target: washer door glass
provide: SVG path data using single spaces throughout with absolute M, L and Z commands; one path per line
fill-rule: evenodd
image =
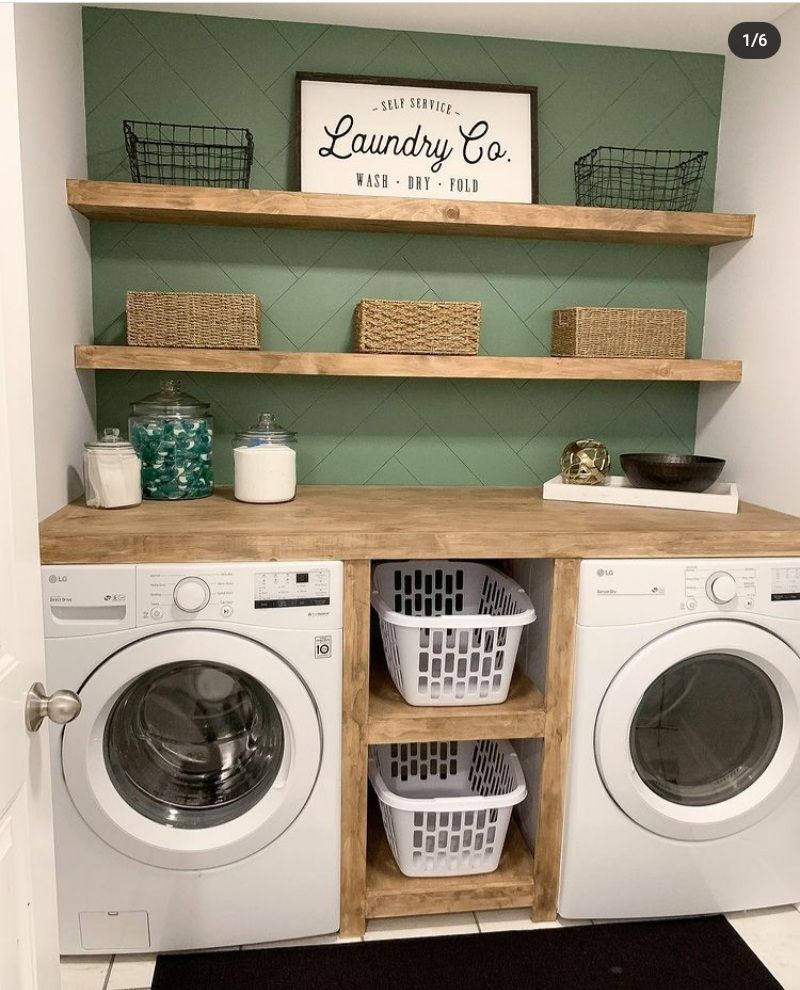
M 187 829 L 205 828 L 230 822 L 252 808 L 273 785 L 284 756 L 284 731 L 278 708 L 264 685 L 243 671 L 215 662 L 185 661 L 157 668 L 136 678 L 119 697 L 107 721 L 104 739 L 104 753 L 108 773 L 117 791 L 131 807 L 154 822 Z
M 737 655 L 712 651 L 683 660 L 662 673 L 644 693 L 633 718 L 630 731 L 631 754 L 636 771 L 651 791 L 669 801 L 686 806 L 705 806 L 725 801 L 749 787 L 768 768 L 780 744 L 783 722 L 781 699 L 770 677 L 755 664 Z

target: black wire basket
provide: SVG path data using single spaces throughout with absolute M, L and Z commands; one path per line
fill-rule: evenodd
M 123 129 L 133 182 L 198 186 L 248 188 L 253 157 L 253 137 L 249 129 L 198 125 L 184 125 L 155 122 L 123 120 Z
M 575 161 L 576 204 L 584 206 L 660 210 L 690 211 L 695 208 L 705 169 L 708 151 L 656 150 L 602 146 L 592 150 Z

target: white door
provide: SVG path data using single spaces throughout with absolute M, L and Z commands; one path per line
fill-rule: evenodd
M 47 732 L 29 733 L 25 724 L 25 698 L 32 684 L 43 679 L 44 664 L 39 577 L 29 330 L 19 145 L 15 138 L 16 90 L 12 4 L 0 4 L 0 125 L 5 135 L 0 163 L 0 325 L 0 986 L 12 990 L 56 990 L 59 986 L 57 922 Z
M 262 644 L 228 631 L 184 629 L 155 633 L 120 649 L 97 669 L 81 687 L 82 715 L 64 729 L 62 743 L 63 774 L 69 794 L 86 823 L 108 844 L 139 862 L 170 869 L 202 870 L 223 866 L 244 859 L 272 842 L 290 827 L 307 803 L 316 782 L 322 757 L 322 739 L 317 709 L 303 681 L 285 660 Z
M 601 704 L 595 728 L 595 756 L 604 785 L 615 802 L 632 819 L 657 834 L 684 840 L 703 840 L 730 835 L 747 828 L 773 811 L 800 782 L 800 658 L 783 640 L 763 628 L 744 621 L 712 620 L 688 624 L 658 637 L 630 659 L 612 681 Z

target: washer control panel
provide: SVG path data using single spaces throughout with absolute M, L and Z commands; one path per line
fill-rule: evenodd
M 331 652 L 331 639 L 327 631 L 342 628 L 343 602 L 343 563 L 336 561 L 275 561 L 204 564 L 70 565 L 41 567 L 45 636 L 55 638 L 96 635 L 139 627 L 208 625 L 216 627 L 234 625 L 279 629 L 315 629 L 319 631 L 315 647 L 317 658 L 327 658 Z
M 323 568 L 303 571 L 291 570 L 259 573 L 255 574 L 255 589 L 254 608 L 259 609 L 267 609 L 330 605 L 330 572 Z
M 305 627 L 316 624 L 321 628 L 336 627 L 341 623 L 342 601 L 342 563 L 317 561 L 300 563 L 286 562 L 186 565 L 137 565 L 137 625 L 176 623 L 231 622 L 283 628 Z
M 203 575 L 192 573 L 188 568 L 177 572 L 173 567 L 157 568 L 138 567 L 138 624 L 194 618 L 202 614 L 204 618 L 233 616 L 236 584 L 233 571 L 224 569 L 211 572 L 203 568 Z

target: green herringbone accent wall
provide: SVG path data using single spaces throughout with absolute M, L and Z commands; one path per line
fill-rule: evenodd
M 255 138 L 254 188 L 292 188 L 292 87 L 296 70 L 532 84 L 539 86 L 541 199 L 546 202 L 574 203 L 572 167 L 575 157 L 600 143 L 710 150 L 700 209 L 712 206 L 723 60 L 718 56 L 116 10 L 84 9 L 86 99 L 90 177 L 127 180 L 121 123 L 123 117 L 250 126 Z M 488 354 L 548 354 L 552 309 L 572 305 L 684 306 L 689 311 L 689 355 L 700 355 L 707 265 L 705 250 L 489 239 L 94 223 L 92 231 L 95 336 L 99 343 L 124 343 L 124 296 L 126 288 L 257 292 L 263 306 L 263 346 L 272 349 L 349 350 L 353 307 L 361 297 L 482 300 L 484 316 L 482 350 Z M 580 435 L 599 435 L 616 454 L 633 449 L 693 449 L 697 386 L 677 384 L 443 381 L 182 375 L 186 388 L 212 403 L 217 425 L 217 481 L 231 482 L 230 435 L 269 408 L 299 434 L 299 475 L 305 483 L 534 484 L 555 474 L 562 446 Z M 128 403 L 156 388 L 158 375 L 101 371 L 97 376 L 99 425 L 125 425 Z

